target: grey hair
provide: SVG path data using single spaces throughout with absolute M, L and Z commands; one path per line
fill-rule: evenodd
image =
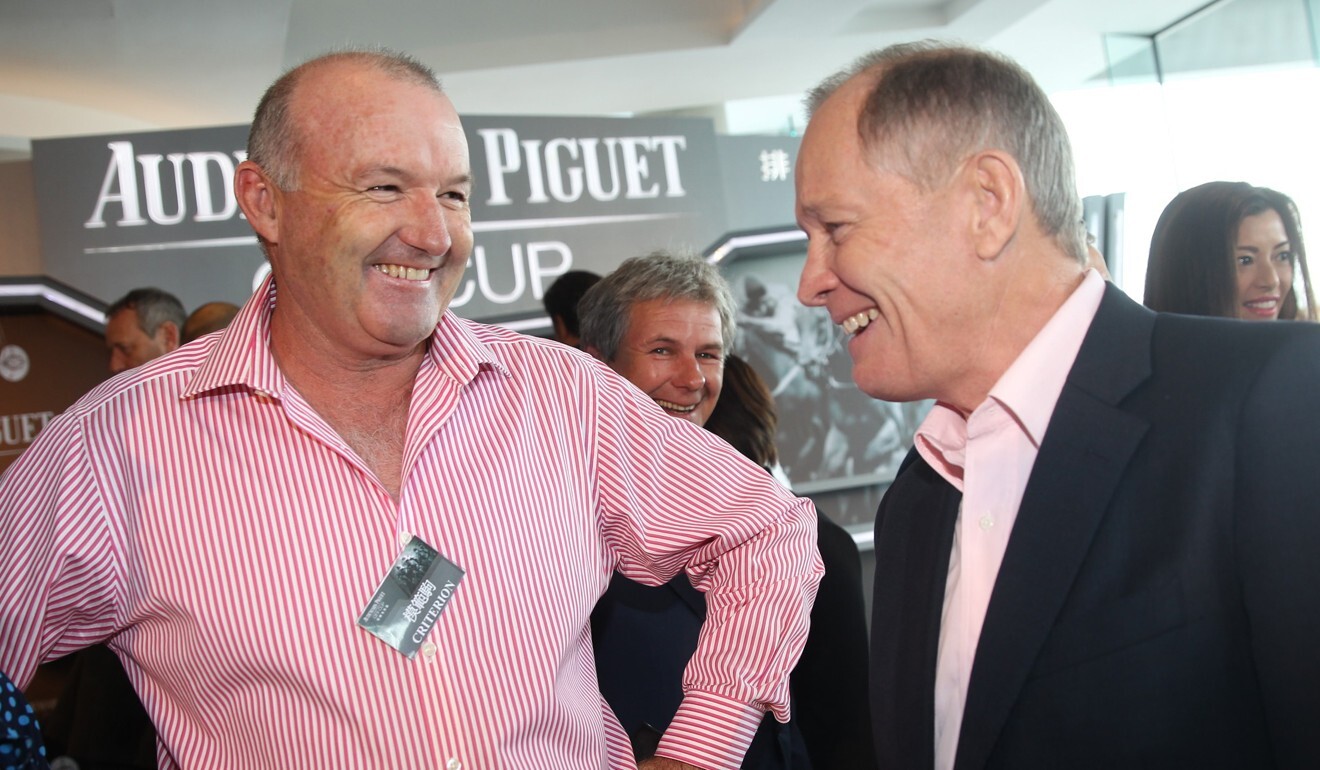
M 153 336 L 165 322 L 172 322 L 181 332 L 185 322 L 186 314 L 180 300 L 173 295 L 160 289 L 152 287 L 145 287 L 132 290 L 109 306 L 104 314 L 107 320 L 121 312 L 130 309 L 136 312 L 139 328 L 146 335 Z
M 736 330 L 734 299 L 728 284 L 715 266 L 692 254 L 657 251 L 645 256 L 630 258 L 586 292 L 578 304 L 581 347 L 597 349 L 607 362 L 615 360 L 625 336 L 632 306 L 638 303 L 656 299 L 687 300 L 709 303 L 714 306 L 720 319 L 723 346 L 726 353 L 732 346 Z
M 1022 170 L 1026 191 L 1039 226 L 1066 252 L 1085 265 L 1087 254 L 1083 232 L 1077 225 L 1083 216 L 1077 192 L 1073 156 L 1065 126 L 1044 92 L 1025 69 L 1002 55 L 964 47 L 926 41 L 896 45 L 867 54 L 808 93 L 805 105 L 812 115 L 845 83 L 861 76 L 870 80 L 869 92 L 857 120 L 862 146 L 875 158 L 929 191 L 945 183 L 961 161 L 984 149 L 999 149 L 1011 155 Z
M 432 70 L 411 56 L 381 48 L 377 49 L 352 49 L 333 52 L 310 60 L 289 70 L 269 87 L 258 104 L 250 130 L 247 149 L 248 159 L 262 167 L 279 189 L 292 190 L 298 186 L 297 161 L 301 140 L 291 108 L 291 103 L 300 81 L 310 71 L 325 64 L 348 63 L 370 66 L 401 81 L 412 83 L 443 93 L 442 86 Z

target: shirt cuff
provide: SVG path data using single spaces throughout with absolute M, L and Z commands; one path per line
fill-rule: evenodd
M 692 690 L 686 694 L 657 748 L 656 755 L 713 770 L 738 770 L 761 721 L 766 713 L 764 709 L 728 699 L 712 693 Z

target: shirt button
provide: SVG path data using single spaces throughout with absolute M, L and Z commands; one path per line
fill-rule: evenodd
M 446 770 L 462 770 L 462 763 L 456 758 L 450 758 L 446 764 Z
M 413 537 L 411 533 L 405 531 L 400 533 L 399 537 L 399 541 L 400 547 L 406 547 Z
M 432 642 L 428 641 L 422 645 L 421 650 L 423 657 L 426 661 L 430 661 L 434 659 L 437 651 L 437 646 Z
M 988 514 L 983 516 L 979 520 L 979 525 L 982 530 L 988 530 L 992 528 L 994 524 L 994 518 Z

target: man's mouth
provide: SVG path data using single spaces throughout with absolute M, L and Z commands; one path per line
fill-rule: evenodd
M 684 414 L 690 413 L 696 409 L 696 404 L 685 406 L 659 399 L 655 399 L 656 403 L 666 411 Z
M 429 269 L 419 268 L 412 268 L 400 265 L 390 264 L 378 264 L 373 265 L 374 269 L 391 277 L 401 279 L 413 281 L 424 281 L 428 279 L 433 271 Z
M 850 335 L 856 334 L 869 325 L 871 321 L 876 320 L 879 316 L 879 310 L 873 307 L 846 318 L 839 324 L 845 332 Z

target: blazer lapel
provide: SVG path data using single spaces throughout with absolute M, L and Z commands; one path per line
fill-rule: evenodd
M 1115 405 L 1149 376 L 1151 339 L 1154 314 L 1136 305 L 1110 285 L 1061 393 L 1033 469 L 989 604 L 972 671 L 954 769 L 983 768 L 1063 604 L 1130 458 L 1145 436 L 1148 424 Z
M 921 770 L 934 766 L 934 688 L 940 624 L 950 551 L 961 495 L 913 452 L 883 500 L 877 515 L 875 540 L 876 562 L 872 616 L 870 688 L 875 739 L 879 766 Z

